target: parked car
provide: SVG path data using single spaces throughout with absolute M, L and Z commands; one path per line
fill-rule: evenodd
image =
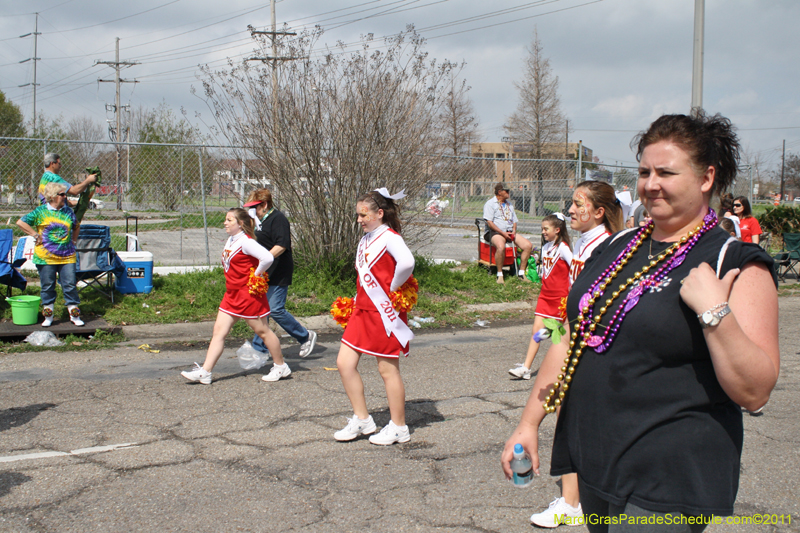
M 101 200 L 96 199 L 92 198 L 89 205 L 88 209 L 93 210 L 97 209 L 100 210 L 105 208 L 105 203 Z M 68 197 L 69 203 L 77 203 L 79 197 Z

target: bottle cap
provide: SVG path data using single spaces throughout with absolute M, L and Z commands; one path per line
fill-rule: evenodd
M 520 455 L 524 453 L 524 449 L 521 444 L 517 443 L 519 444 L 515 444 L 514 449 L 514 454 Z

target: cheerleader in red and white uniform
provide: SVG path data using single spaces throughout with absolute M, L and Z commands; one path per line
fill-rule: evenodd
M 612 186 L 607 183 L 598 181 L 585 181 L 576 186 L 573 196 L 573 203 L 569 210 L 571 229 L 581 232 L 573 247 L 573 253 L 570 269 L 570 287 L 580 274 L 585 263 L 600 244 L 612 234 L 624 229 L 622 207 Z M 571 518 L 583 516 L 580 500 L 577 474 L 564 474 L 561 479 L 562 496 L 554 500 L 547 509 L 530 517 L 532 523 L 541 527 L 554 528 L 560 523 L 553 517 L 565 515 Z M 570 330 L 567 326 L 567 335 L 561 336 L 560 343 L 551 345 L 550 350 L 555 350 L 562 354 L 567 351 Z M 539 400 L 528 404 L 542 409 Z M 534 383 L 534 391 L 540 389 L 541 384 Z M 561 364 L 561 360 L 557 358 L 553 359 Z M 549 360 L 546 355 L 544 364 Z
M 267 285 L 262 275 L 272 263 L 274 259 L 271 253 L 255 241 L 254 234 L 254 222 L 245 210 L 240 208 L 232 208 L 226 215 L 224 226 L 229 237 L 223 251 L 222 258 L 226 282 L 226 292 L 220 305 L 206 357 L 203 367 L 196 363 L 193 370 L 180 373 L 188 380 L 209 385 L 212 381 L 212 370 L 223 352 L 225 338 L 235 323 L 240 319 L 244 319 L 254 332 L 260 336 L 270 351 L 275 363 L 269 374 L 262 376 L 263 381 L 276 381 L 291 374 L 291 371 L 283 359 L 278 338 L 268 325 L 266 319 L 270 312 L 266 295 Z
M 354 310 L 347 323 L 337 360 L 337 365 L 343 385 L 354 411 L 346 427 L 334 434 L 335 440 L 350 441 L 363 434 L 374 433 L 377 428 L 367 409 L 363 383 L 357 368 L 362 353 L 376 356 L 379 372 L 385 384 L 391 419 L 381 432 L 370 437 L 372 444 L 387 445 L 411 440 L 405 420 L 405 391 L 399 368 L 400 356 L 407 356 L 413 334 L 407 327 L 407 314 L 394 311 L 389 293 L 397 290 L 411 277 L 415 263 L 413 256 L 400 235 L 400 222 L 395 201 L 405 196 L 402 192 L 392 196 L 383 188 L 367 194 L 358 199 L 356 207 L 358 223 L 365 233 L 358 245 L 356 260 L 358 279 Z
M 536 333 L 544 328 L 544 319 L 552 319 L 563 322 L 566 316 L 566 300 L 571 284 L 569 274 L 572 253 L 570 249 L 570 240 L 566 224 L 566 217 L 560 213 L 556 213 L 544 217 L 541 224 L 544 244 L 541 254 L 540 276 L 542 283 L 535 310 L 532 335 L 527 352 L 525 362 L 509 370 L 510 375 L 520 378 L 530 380 L 532 364 L 538 351 L 540 340 Z

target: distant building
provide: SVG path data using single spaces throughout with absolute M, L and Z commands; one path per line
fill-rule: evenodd
M 471 156 L 476 157 L 494 159 L 494 180 L 505 182 L 524 182 L 535 179 L 530 173 L 523 170 L 530 167 L 514 167 L 514 159 L 532 159 L 532 145 L 528 143 L 506 142 L 471 143 Z M 593 157 L 593 150 L 580 143 L 547 143 L 544 148 L 544 159 L 558 161 L 572 161 L 578 159 L 579 150 L 583 151 L 580 159 L 585 162 L 591 162 Z M 546 178 L 564 178 L 568 179 L 574 176 L 574 168 L 568 167 L 568 163 L 550 163 Z M 556 164 L 563 166 L 556 167 Z

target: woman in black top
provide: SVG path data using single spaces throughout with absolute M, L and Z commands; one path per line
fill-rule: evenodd
M 709 207 L 712 195 L 726 189 L 735 177 L 739 144 L 730 121 L 718 115 L 709 118 L 701 112 L 696 116 L 664 115 L 636 138 L 639 167 L 638 193 L 653 221 L 648 226 L 619 232 L 597 248 L 573 286 L 567 304 L 570 332 L 565 343 L 552 346 L 542 364 L 520 424 L 506 444 L 501 463 L 508 477 L 512 446 L 520 442 L 531 455 L 538 472 L 538 428 L 546 413 L 561 407 L 554 443 L 551 475 L 578 472 L 582 505 L 590 531 L 619 531 L 635 522 L 642 530 L 701 531 L 712 515 L 732 515 L 737 490 L 743 434 L 740 406 L 753 411 L 764 406 L 777 380 L 779 369 L 777 291 L 770 257 L 755 245 L 738 242 L 717 226 L 717 216 Z

